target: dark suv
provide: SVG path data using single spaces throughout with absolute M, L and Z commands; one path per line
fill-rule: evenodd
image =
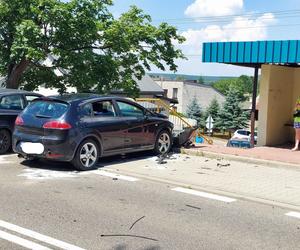
M 0 154 L 6 153 L 11 147 L 11 136 L 14 128 L 15 120 L 18 115 L 30 102 L 39 97 L 41 97 L 41 95 L 33 93 L 20 90 L 10 89 L 0 89 Z
M 36 100 L 30 105 L 18 116 L 13 137 L 13 150 L 26 158 L 43 158 L 55 160 L 71 162 L 79 170 L 86 170 L 93 169 L 99 157 L 138 151 L 150 150 L 154 150 L 158 153 L 167 153 L 170 149 L 172 145 L 172 133 L 173 125 L 165 116 L 153 113 L 136 103 L 125 98 L 94 95 L 88 94 L 74 94 L 48 98 L 41 98 Z

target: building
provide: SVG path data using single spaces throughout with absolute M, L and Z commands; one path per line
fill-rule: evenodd
M 164 95 L 164 91 L 150 76 L 146 74 L 141 80 L 136 80 L 138 88 L 140 89 L 140 97 L 143 98 L 150 98 L 163 97 Z M 111 94 L 115 95 L 124 96 L 127 94 L 122 91 L 123 90 L 115 90 L 111 91 Z
M 293 112 L 296 100 L 300 95 L 300 40 L 287 40 L 283 41 L 265 41 L 243 42 L 222 42 L 204 43 L 203 48 L 203 62 L 223 63 L 255 68 L 254 73 L 253 97 L 252 100 L 256 100 L 258 72 L 261 68 L 261 74 L 259 94 L 258 127 L 258 145 L 263 146 L 272 146 L 284 144 L 294 140 L 294 131 L 292 126 L 293 120 Z M 255 114 L 255 102 L 252 105 L 252 114 Z M 254 127 L 254 115 L 252 115 L 252 130 Z
M 156 83 L 161 86 L 164 91 L 165 96 L 172 99 L 177 99 L 179 103 L 175 106 L 178 112 L 185 114 L 188 106 L 191 102 L 195 96 L 197 100 L 202 109 L 206 109 L 214 98 L 216 98 L 220 105 L 225 101 L 225 96 L 212 87 L 207 85 L 200 84 L 194 81 L 183 81 L 169 80 L 164 79 L 160 80 L 156 80 Z

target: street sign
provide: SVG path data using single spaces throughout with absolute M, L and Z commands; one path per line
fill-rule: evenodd
M 213 130 L 214 124 L 213 126 L 214 121 L 211 115 L 210 114 L 206 120 L 206 128 L 207 128 L 209 133 L 212 133 L 212 128 Z

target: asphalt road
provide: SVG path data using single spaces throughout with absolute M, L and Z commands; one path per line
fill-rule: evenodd
M 267 205 L 241 200 L 226 202 L 172 190 L 177 187 L 166 184 L 149 181 L 141 178 L 137 179 L 124 177 L 104 176 L 102 170 L 82 173 L 75 172 L 68 164 L 39 162 L 33 163 L 23 162 L 13 155 L 0 158 L 0 249 L 116 249 L 120 250 L 127 249 L 245 249 L 300 249 L 300 219 L 285 215 L 289 210 Z M 116 157 L 105 160 L 113 164 Z

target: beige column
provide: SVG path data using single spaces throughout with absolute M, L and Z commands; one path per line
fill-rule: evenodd
M 291 137 L 291 128 L 284 125 L 290 123 L 291 123 L 292 113 L 293 92 L 294 82 L 294 68 L 274 65 L 263 65 L 261 73 L 259 105 L 259 116 L 258 139 L 258 145 L 261 146 L 267 145 L 268 146 L 273 146 L 283 144 L 289 141 Z

